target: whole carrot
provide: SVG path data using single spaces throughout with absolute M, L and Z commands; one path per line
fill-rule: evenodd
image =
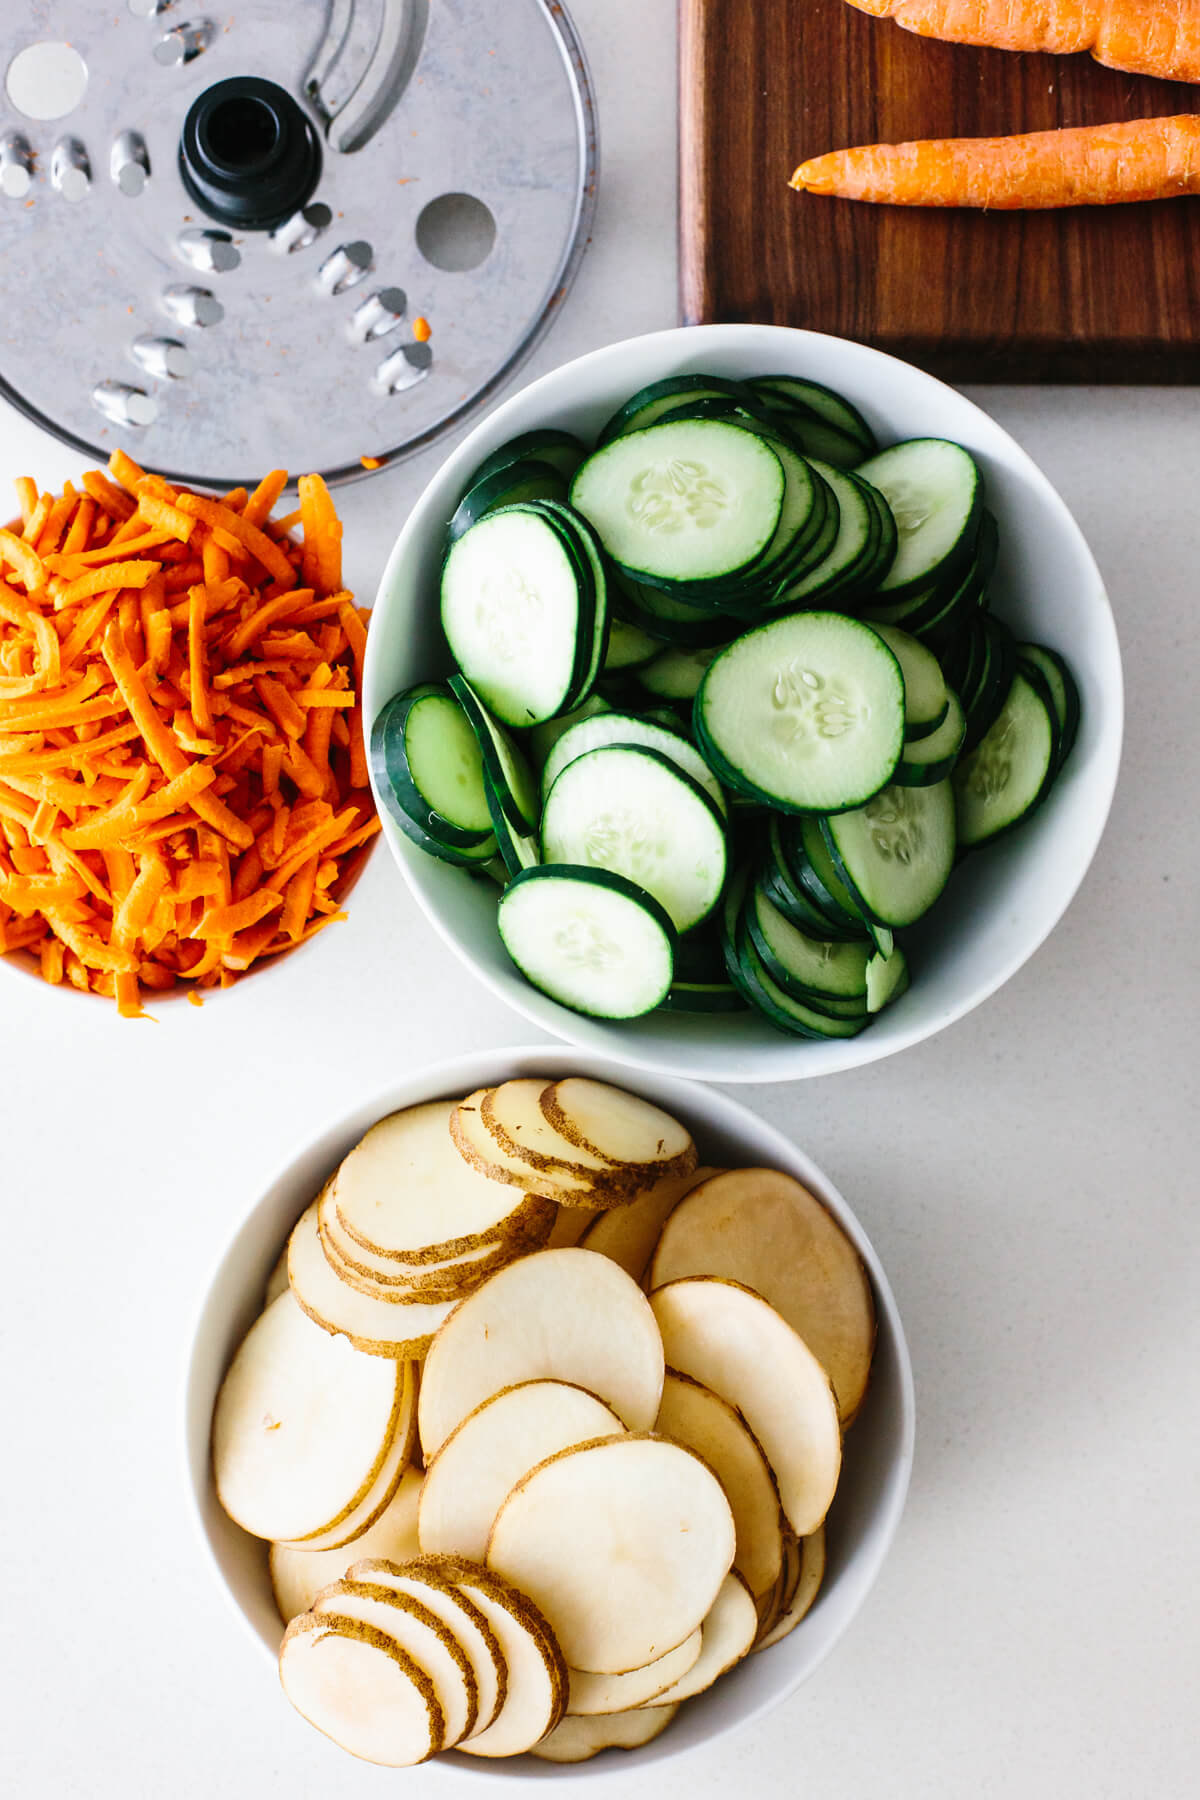
M 1035 132 L 1006 137 L 942 139 L 849 148 L 808 160 L 796 170 L 790 185 L 814 193 L 885 204 L 915 206 L 961 206 L 997 209 L 1037 209 L 1154 200 L 1200 193 L 1200 115 L 1181 115 L 1108 125 Z
M 1101 64 L 1121 70 L 1187 82 L 1200 82 L 1200 0 L 850 0 L 850 4 L 872 15 L 892 19 L 903 28 L 922 36 L 1020 52 L 1044 51 L 1062 55 L 1090 51 Z

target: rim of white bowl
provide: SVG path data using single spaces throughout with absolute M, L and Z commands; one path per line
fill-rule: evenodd
M 782 1035 L 767 1047 L 732 1044 L 725 1062 L 708 1039 L 698 1067 L 681 1028 L 678 1043 L 665 1035 L 648 1049 L 635 1038 L 643 1019 L 622 1039 L 623 1022 L 602 1022 L 572 1012 L 528 985 L 516 971 L 491 971 L 445 922 L 418 877 L 423 855 L 407 842 L 381 807 L 382 833 L 416 903 L 445 943 L 487 988 L 534 1025 L 579 1048 L 602 1048 L 634 1068 L 727 1083 L 771 1082 L 816 1077 L 870 1064 L 920 1043 L 963 1018 L 1004 986 L 1043 944 L 1065 915 L 1092 863 L 1108 820 L 1120 765 L 1124 715 L 1123 679 L 1116 627 L 1103 579 L 1082 531 L 1054 485 L 1009 433 L 965 395 L 905 361 L 854 341 L 783 326 L 730 324 L 671 328 L 606 345 L 558 367 L 513 394 L 479 423 L 448 457 L 418 499 L 396 541 L 377 590 L 376 607 L 382 609 L 413 544 L 430 531 L 435 515 L 444 526 L 471 471 L 488 451 L 504 441 L 510 416 L 559 391 L 567 379 L 619 364 L 632 350 L 661 352 L 665 373 L 685 346 L 692 364 L 720 356 L 723 349 L 762 345 L 762 367 L 772 367 L 777 346 L 804 347 L 812 362 L 832 347 L 860 364 L 865 378 L 849 390 L 856 403 L 871 411 L 869 371 L 900 370 L 924 384 L 955 413 L 1004 445 L 1009 463 L 1049 506 L 1091 585 L 1095 604 L 1093 654 L 1106 664 L 1105 714 L 1089 772 L 1090 830 L 1079 833 L 1079 860 L 1044 918 L 1000 961 L 991 976 L 972 982 L 962 996 L 922 1021 L 906 1027 L 884 1014 L 866 1032 L 850 1040 L 790 1041 Z M 363 685 L 364 722 L 373 720 L 392 691 L 381 675 L 381 633 L 369 633 Z M 547 399 L 546 412 L 562 424 L 562 397 Z
M 472 1775 L 496 1782 L 577 1778 L 618 1779 L 655 1761 L 679 1759 L 744 1729 L 785 1703 L 835 1651 L 867 1600 L 890 1553 L 906 1503 L 915 1453 L 916 1399 L 912 1361 L 897 1300 L 874 1245 L 840 1190 L 798 1144 L 744 1103 L 685 1076 L 655 1072 L 651 1100 L 712 1123 L 714 1135 L 736 1138 L 753 1135 L 756 1162 L 789 1170 L 819 1197 L 850 1236 L 870 1274 L 879 1321 L 894 1359 L 900 1448 L 889 1464 L 869 1547 L 854 1559 L 858 1585 L 839 1627 L 793 1676 L 697 1743 L 672 1749 L 670 1734 L 612 1759 L 602 1754 L 578 1765 L 558 1765 L 526 1756 L 485 1762 L 452 1751 L 423 1765 L 440 1775 Z M 255 1198 L 208 1269 L 198 1304 L 193 1309 L 179 1415 L 179 1444 L 189 1515 L 203 1555 L 241 1627 L 262 1655 L 275 1659 L 230 1585 L 206 1525 L 202 1499 L 211 1487 L 210 1438 L 212 1408 L 227 1359 L 215 1381 L 202 1362 L 218 1321 L 232 1322 L 233 1309 L 224 1297 L 244 1239 L 261 1211 L 288 1187 L 299 1183 L 307 1165 L 329 1166 L 346 1142 L 393 1109 L 524 1073 L 583 1073 L 600 1080 L 628 1081 L 629 1068 L 613 1054 L 557 1043 L 478 1050 L 401 1078 L 326 1123 Z

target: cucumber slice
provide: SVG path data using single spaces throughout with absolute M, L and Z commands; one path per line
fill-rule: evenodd
M 827 423 L 860 443 L 862 457 L 870 457 L 877 448 L 873 432 L 860 411 L 842 395 L 817 382 L 789 375 L 770 375 L 751 379 L 746 385 L 769 403 L 778 403 L 782 398 L 790 407 Z
M 611 869 L 650 893 L 666 911 L 678 932 L 689 930 L 713 912 L 724 885 L 728 860 L 724 824 L 703 789 L 669 758 L 652 749 L 609 744 L 576 758 L 561 771 L 547 796 L 542 821 L 543 858 L 547 864 L 566 863 Z
M 886 959 L 877 954 L 870 959 L 866 972 L 867 1005 L 870 1013 L 877 1013 L 904 993 L 910 985 L 909 967 L 903 950 L 897 945 Z
M 421 850 L 441 860 L 463 867 L 485 866 L 497 853 L 496 840 L 490 828 L 481 832 L 457 833 L 453 842 L 448 835 L 435 836 L 421 820 L 429 821 L 433 814 L 405 772 L 406 761 L 403 749 L 405 704 L 411 696 L 403 693 L 387 703 L 374 724 L 367 749 L 373 789 L 384 811 L 403 834 Z M 463 746 L 468 774 L 474 769 L 478 751 L 472 735 L 471 748 Z M 462 739 L 455 729 L 453 741 L 462 746 Z M 446 823 L 438 818 L 439 830 L 446 831 Z M 470 731 L 459 711 L 461 722 Z M 482 784 L 482 765 L 478 771 Z M 441 779 L 452 780 L 452 774 Z
M 800 931 L 813 938 L 840 941 L 861 941 L 866 934 L 862 925 L 840 914 L 836 923 L 823 912 L 809 895 L 802 882 L 787 866 L 772 854 L 765 858 L 759 870 L 759 879 L 766 895 L 779 912 Z M 777 823 L 772 820 L 772 834 Z
M 673 648 L 660 652 L 655 659 L 637 671 L 638 683 L 649 693 L 658 698 L 673 700 L 691 700 L 695 696 L 710 665 L 726 646 L 720 645 L 702 649 Z
M 623 670 L 640 668 L 659 654 L 662 648 L 661 643 L 647 634 L 640 626 L 619 618 L 613 618 L 609 623 L 607 643 L 602 668 L 602 673 L 609 674 Z
M 381 782 L 401 809 L 423 835 L 454 848 L 473 850 L 491 835 L 481 754 L 472 728 L 453 694 L 441 685 L 425 683 L 393 697 L 381 712 L 373 733 Z
M 977 616 L 977 631 L 980 642 L 980 658 L 975 680 L 962 696 L 966 723 L 964 752 L 974 749 L 998 717 L 1017 669 L 1016 643 L 1009 628 L 1001 621 L 981 612 Z M 1050 701 L 1049 709 L 1053 734 L 1057 743 L 1057 717 Z
M 838 942 L 811 937 L 795 927 L 776 909 L 759 881 L 748 895 L 745 916 L 749 937 L 771 977 L 793 997 L 810 1002 L 812 996 L 860 1001 L 866 1009 L 866 971 L 872 952 L 868 942 Z
M 675 763 L 701 787 L 722 818 L 726 811 L 726 801 L 720 785 L 692 743 L 679 734 L 678 727 L 672 728 L 645 717 L 611 712 L 577 723 L 558 740 L 547 759 L 542 774 L 542 794 L 547 797 L 561 771 L 579 757 L 599 748 L 620 744 L 652 749 Z
M 865 486 L 831 465 L 814 460 L 813 467 L 831 490 L 838 507 L 838 531 L 825 555 L 803 575 L 789 583 L 776 602 L 780 605 L 795 606 L 849 586 L 860 571 L 868 565 L 882 536 L 880 515 L 869 499 Z
M 639 583 L 619 570 L 613 570 L 612 582 L 621 603 L 641 627 L 664 642 L 682 647 L 699 647 L 727 641 L 730 629 L 728 621 L 708 603 L 694 603 L 660 589 Z
M 523 754 L 483 704 L 464 676 L 456 675 L 450 678 L 449 686 L 473 732 L 481 755 L 484 779 L 494 793 L 505 816 L 516 829 L 528 833 L 536 828 L 540 815 L 540 795 L 537 782 Z
M 506 876 L 514 877 L 541 864 L 538 838 L 516 826 L 504 811 L 497 795 L 489 782 L 487 790 L 493 821 L 495 841 Z
M 566 500 L 567 481 L 551 464 L 523 459 L 506 466 L 486 478 L 475 482 L 461 501 L 451 520 L 447 540 L 452 544 L 483 517 L 503 506 L 541 499 Z
M 983 496 L 981 475 L 975 461 L 963 447 L 942 439 L 923 438 L 895 445 L 862 464 L 857 473 L 881 491 L 896 521 L 899 539 L 895 560 L 879 585 L 879 593 L 897 595 L 927 587 L 955 565 L 969 561 L 978 532 Z
M 809 894 L 829 915 L 833 924 L 857 926 L 858 934 L 867 933 L 882 956 L 891 955 L 893 940 L 890 928 L 873 919 L 845 878 L 844 873 L 832 854 L 823 830 L 823 820 L 808 816 L 796 822 L 794 829 L 797 841 L 793 849 L 793 863 Z
M 956 844 L 954 791 L 949 780 L 925 787 L 888 786 L 861 809 L 821 820 L 822 833 L 836 867 L 865 914 L 876 923 L 895 929 L 912 923 L 925 914 L 941 894 L 953 870 Z
M 958 760 L 965 735 L 966 723 L 960 702 L 952 689 L 947 689 L 947 709 L 945 718 L 935 731 L 915 741 L 906 743 L 902 757 L 893 774 L 893 783 L 902 786 L 926 786 L 942 781 L 951 774 Z
M 606 551 L 631 574 L 688 582 L 727 579 L 756 562 L 771 542 L 780 518 L 785 487 L 782 464 L 770 446 L 755 434 L 717 419 L 657 425 L 614 440 L 584 462 L 571 484 L 571 504 L 593 524 Z
M 779 606 L 781 589 L 819 566 L 836 543 L 840 526 L 840 507 L 834 487 L 823 477 L 814 464 L 809 464 L 815 497 L 813 513 L 804 530 L 794 539 L 789 553 L 781 558 L 769 572 L 770 584 L 765 596 L 773 606 Z M 752 592 L 760 591 L 757 579 Z M 788 453 L 785 449 L 781 454 L 781 461 Z
M 567 709 L 578 681 L 581 645 L 586 645 L 585 671 L 590 664 L 595 630 L 596 600 L 557 525 L 530 506 L 493 512 L 465 533 L 450 549 L 441 576 L 441 619 L 447 641 L 457 664 L 491 711 L 506 725 L 523 726 L 540 723 Z
M 900 665 L 905 687 L 905 741 L 919 738 L 936 729 L 946 717 L 948 691 L 941 667 L 933 653 L 908 633 L 893 626 L 876 624 L 872 627 L 892 651 Z
M 543 766 L 558 739 L 575 724 L 586 718 L 611 712 L 613 708 L 608 700 L 600 694 L 593 692 L 577 707 L 538 726 L 529 733 L 527 743 L 530 755 L 535 765 Z
M 1066 662 L 1057 652 L 1047 647 L 1024 642 L 1016 647 L 1023 673 L 1029 674 L 1032 668 L 1040 673 L 1048 688 L 1059 727 L 1059 743 L 1056 755 L 1055 774 L 1062 765 L 1076 740 L 1081 711 L 1078 687 Z
M 775 1028 L 788 1034 L 811 1038 L 848 1038 L 858 1035 L 870 1021 L 866 1012 L 847 1018 L 837 1018 L 786 993 L 771 977 L 754 947 L 743 922 L 738 931 L 738 953 L 743 992 Z
M 883 494 L 856 470 L 853 475 L 855 482 L 863 489 L 875 510 L 880 523 L 881 535 L 870 563 L 856 579 L 864 595 L 873 593 L 877 585 L 893 563 L 898 545 L 898 532 L 894 517 Z
M 650 426 L 665 415 L 690 402 L 711 399 L 730 400 L 739 405 L 752 398 L 748 385 L 724 378 L 695 374 L 684 374 L 652 383 L 631 397 L 603 427 L 597 440 L 600 449 L 616 438 Z
M 606 564 L 601 545 L 588 521 L 567 505 L 551 501 L 530 504 L 529 508 L 554 524 L 565 540 L 591 594 L 593 603 L 593 629 L 590 655 L 585 638 L 580 638 L 576 678 L 568 704 L 572 708 L 582 702 L 594 685 L 601 671 L 608 637 L 609 606 Z
M 822 420 L 810 417 L 797 409 L 789 408 L 785 415 L 789 432 L 804 455 L 820 459 L 840 469 L 849 470 L 860 464 L 867 453 L 861 440 Z
M 558 472 L 565 485 L 588 453 L 580 438 L 566 431 L 544 428 L 525 433 L 508 442 L 489 455 L 475 472 L 472 485 L 482 482 L 519 461 L 534 460 L 548 464 Z
M 963 848 L 973 848 L 1010 828 L 1034 809 L 1053 780 L 1053 735 L 1047 706 L 1023 674 L 1018 673 L 1013 679 L 1000 714 L 981 742 L 960 761 L 951 779 L 957 807 L 958 838 Z
M 687 738 L 687 723 L 685 718 L 670 706 L 655 707 L 637 715 L 652 724 L 657 724 L 677 737 Z
M 820 506 L 822 519 L 828 507 L 828 497 L 821 494 L 819 481 L 803 457 L 780 439 L 768 439 L 784 470 L 785 483 L 783 501 L 775 534 L 754 574 L 755 584 L 770 583 L 786 571 L 794 557 L 810 543 L 820 525 L 814 520 L 814 513 Z
M 755 623 L 766 609 L 778 607 L 782 590 L 821 560 L 837 538 L 838 506 L 831 487 L 788 443 L 747 416 L 742 423 L 769 444 L 785 469 L 785 494 L 780 526 L 763 556 L 748 569 L 730 579 L 699 584 L 668 584 L 672 593 Z M 801 512 L 806 496 L 811 498 L 806 515 Z
M 904 746 L 904 684 L 897 658 L 870 627 L 832 612 L 802 612 L 756 628 L 719 654 L 705 676 L 695 701 L 694 724 L 701 751 L 722 782 L 780 809 L 795 812 L 829 812 L 857 807 L 888 782 Z
M 663 1003 L 672 989 L 674 932 L 667 915 L 647 893 L 615 873 L 590 867 L 542 866 L 515 876 L 499 900 L 498 929 L 509 956 L 531 984 L 565 1006 L 593 1017 L 616 1019 L 640 1017 Z
M 369 756 L 373 786 L 387 815 L 419 850 L 466 868 L 495 856 L 498 847 L 493 836 L 479 746 L 458 703 L 447 690 L 426 682 L 389 700 L 372 726 Z

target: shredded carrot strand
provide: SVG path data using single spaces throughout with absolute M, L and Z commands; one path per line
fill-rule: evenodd
M 111 517 L 121 521 L 129 517 L 135 509 L 135 504 L 128 494 L 108 480 L 100 470 L 89 470 L 82 475 L 81 484 L 85 492 Z
M 189 617 L 188 640 L 189 670 L 189 693 L 192 715 L 198 731 L 205 735 L 212 734 L 213 718 L 208 692 L 207 657 L 204 633 L 206 597 L 205 587 L 195 586 L 189 592 Z
M 294 569 L 276 542 L 238 513 L 220 503 L 185 493 L 178 498 L 180 507 L 215 528 L 225 529 L 240 544 L 244 544 L 274 579 L 290 588 L 296 585 Z
M 0 528 L 0 565 L 7 563 L 15 572 L 26 588 L 32 591 L 45 585 L 47 574 L 46 568 L 36 550 L 13 532 L 5 528 Z
M 249 523 L 258 527 L 264 526 L 270 514 L 287 484 L 287 470 L 276 469 L 264 477 L 247 500 L 242 510 L 242 516 Z

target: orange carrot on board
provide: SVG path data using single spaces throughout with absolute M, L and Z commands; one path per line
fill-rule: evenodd
M 1200 0 L 849 0 L 858 9 L 893 21 L 920 36 L 1020 52 L 1067 54 L 1089 51 L 1099 63 L 1116 69 L 1187 82 L 1200 82 Z
M 813 193 L 891 205 L 971 207 L 997 209 L 1040 209 L 1166 199 L 1200 192 L 1200 114 L 1037 132 L 1005 137 L 942 139 L 849 148 L 808 160 L 796 170 L 790 185 Z

